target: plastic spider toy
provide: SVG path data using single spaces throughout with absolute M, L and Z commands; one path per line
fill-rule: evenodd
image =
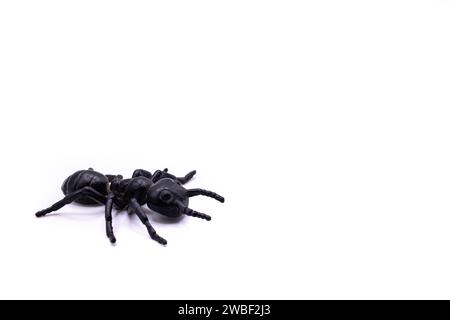
M 202 189 L 185 189 L 182 185 L 188 182 L 195 175 L 196 171 L 192 171 L 183 177 L 177 177 L 169 173 L 167 169 L 157 171 L 152 174 L 148 171 L 141 169 L 135 170 L 131 179 L 125 179 L 120 175 L 105 175 L 90 169 L 78 171 L 69 176 L 63 183 L 62 188 L 65 197 L 51 206 L 36 213 L 36 217 L 41 217 L 62 207 L 73 202 L 88 205 L 100 204 L 105 206 L 106 234 L 111 243 L 115 243 L 116 239 L 113 232 L 112 221 L 112 207 L 121 210 L 127 208 L 130 213 L 135 213 L 146 227 L 151 238 L 163 245 L 167 244 L 166 240 L 158 235 L 150 223 L 142 207 L 145 203 L 149 208 L 167 217 L 175 218 L 186 215 L 207 220 L 211 220 L 210 216 L 193 210 L 188 207 L 190 197 L 201 195 L 213 198 L 220 202 L 224 203 L 224 198 L 214 192 Z

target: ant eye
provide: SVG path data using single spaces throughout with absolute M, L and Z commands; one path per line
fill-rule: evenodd
M 160 200 L 161 200 L 166 203 L 170 203 L 173 199 L 173 195 L 168 191 L 167 190 L 163 190 L 160 194 Z

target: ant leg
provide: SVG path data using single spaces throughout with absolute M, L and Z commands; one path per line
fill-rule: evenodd
M 130 208 L 132 212 L 136 213 L 136 214 L 144 225 L 145 225 L 151 238 L 161 244 L 166 245 L 167 241 L 158 235 L 155 230 L 150 223 L 146 215 L 141 206 L 135 198 L 130 199 Z
M 67 195 L 61 200 L 55 203 L 51 206 L 36 213 L 36 217 L 41 217 L 49 213 L 57 210 L 83 196 L 89 197 L 101 204 L 105 204 L 105 196 L 91 187 L 87 186 Z
M 181 184 L 185 184 L 191 180 L 194 176 L 196 174 L 196 170 L 194 170 L 188 173 L 183 177 L 180 177 L 176 178 Z
M 225 199 L 221 196 L 214 192 L 207 190 L 196 188 L 194 189 L 188 189 L 187 192 L 188 197 L 193 197 L 199 195 L 210 197 L 222 203 L 224 203 Z
M 132 178 L 143 176 L 150 179 L 154 182 L 156 182 L 161 179 L 164 178 L 168 178 L 179 181 L 182 184 L 184 184 L 191 180 L 192 178 L 196 173 L 196 171 L 194 170 L 190 172 L 183 177 L 177 177 L 174 175 L 169 173 L 167 168 L 163 169 L 165 170 L 156 170 L 152 175 L 149 171 L 142 169 L 136 169 L 133 173 Z
M 166 176 L 165 172 L 160 170 L 156 170 L 153 174 L 151 178 L 152 182 L 154 183 L 161 179 L 166 177 Z
M 165 168 L 165 169 L 161 171 L 159 170 L 156 171 L 153 176 L 156 177 L 152 180 L 155 182 L 163 178 L 169 178 L 175 180 L 176 180 L 182 184 L 185 184 L 191 180 L 196 173 L 196 170 L 194 170 L 188 173 L 183 177 L 177 177 L 174 175 L 169 173 L 167 168 Z
M 112 217 L 113 197 L 115 197 L 111 194 L 109 194 L 106 199 L 105 210 L 106 231 L 106 234 L 109 239 L 111 243 L 115 243 L 116 239 L 113 232 L 112 221 Z

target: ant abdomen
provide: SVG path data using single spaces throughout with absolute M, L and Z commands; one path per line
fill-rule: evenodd
M 108 193 L 108 188 L 109 182 L 107 177 L 101 173 L 97 172 L 90 168 L 91 169 L 85 170 L 81 170 L 74 173 L 67 178 L 63 183 L 61 188 L 64 194 L 65 195 L 69 194 L 88 186 L 91 187 L 100 193 L 106 196 Z M 76 199 L 75 202 L 82 204 L 87 204 L 91 205 L 100 204 L 92 198 L 83 196 Z

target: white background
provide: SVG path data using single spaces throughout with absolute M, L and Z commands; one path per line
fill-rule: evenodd
M 316 1 L 82 1 L 0 1 L 0 137 L 1 141 L 0 298 L 141 298 L 150 299 L 283 298 L 293 299 L 340 298 L 450 298 L 450 2 L 442 0 Z M 155 169 L 167 167 L 178 176 L 196 168 L 199 173 L 189 186 L 208 188 L 226 196 L 224 205 L 207 198 L 193 198 L 191 207 L 214 216 L 211 222 L 187 217 L 178 223 L 170 223 L 153 213 L 148 215 L 157 231 L 169 241 L 165 248 L 150 239 L 138 219 L 125 213 L 113 215 L 117 246 L 111 246 L 105 236 L 103 207 L 67 206 L 54 215 L 38 219 L 33 214 L 61 198 L 60 185 L 68 174 L 90 166 L 102 172 L 130 175 L 135 168 Z

